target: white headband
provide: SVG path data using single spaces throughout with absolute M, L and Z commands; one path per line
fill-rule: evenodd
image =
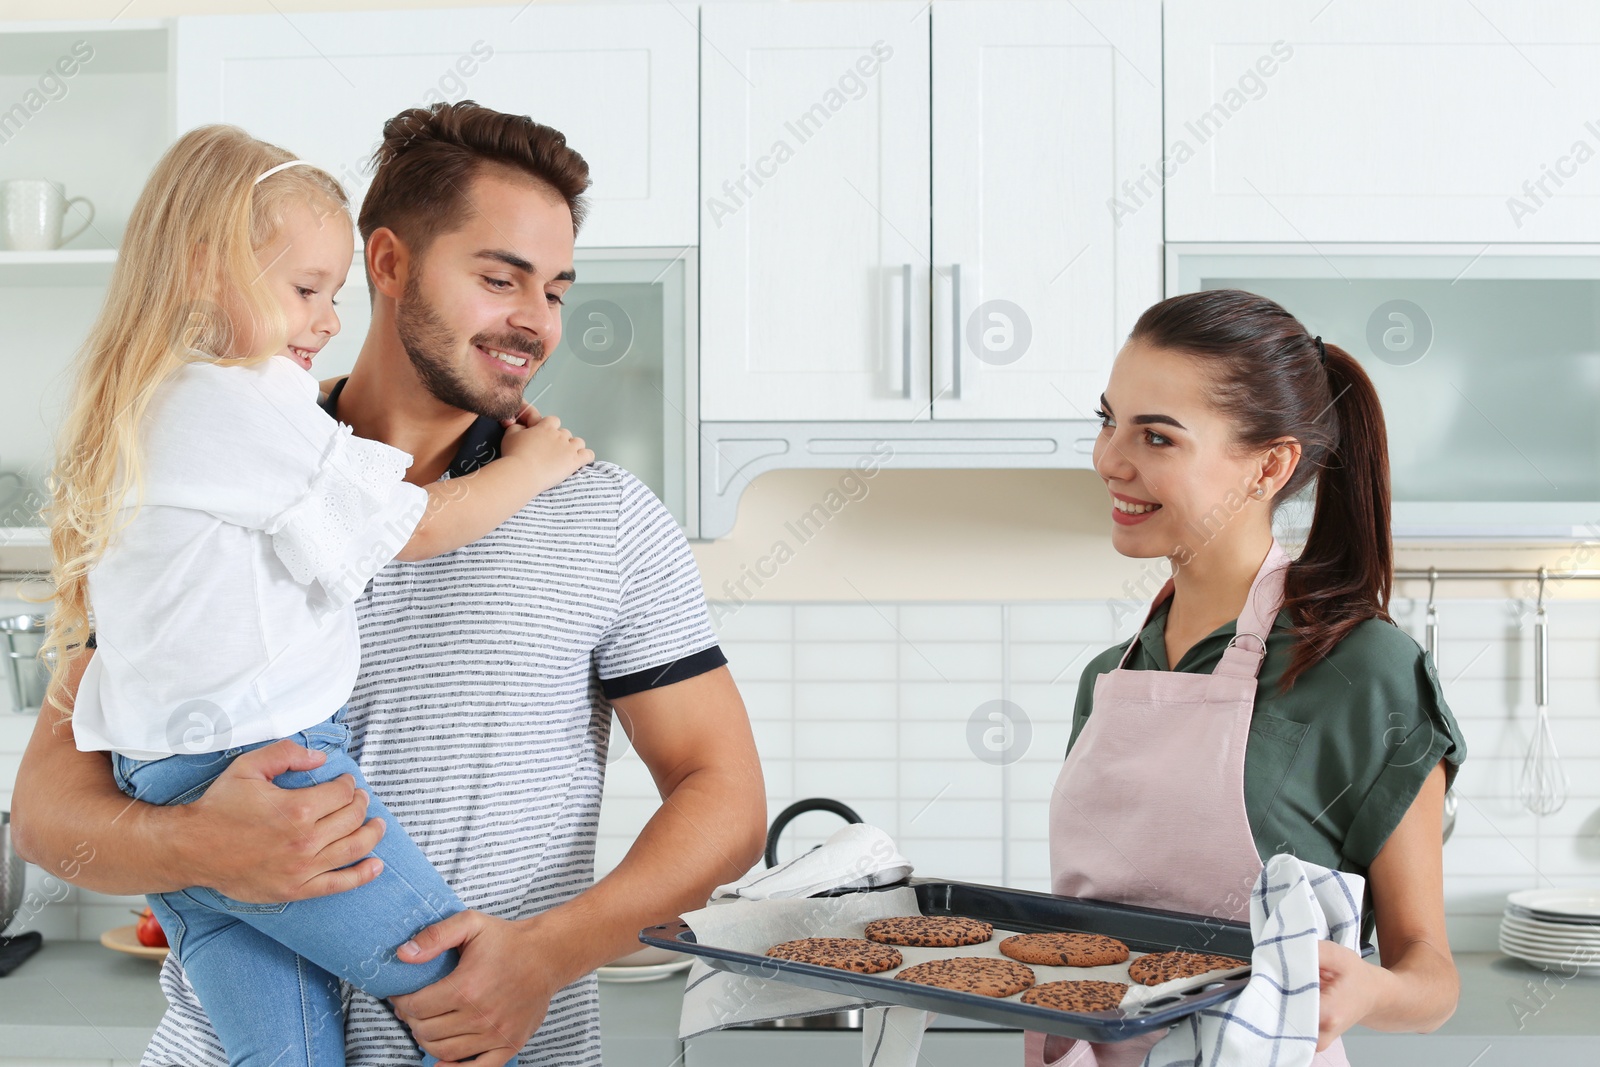
M 264 180 L 286 169 L 299 165 L 313 166 L 308 161 L 297 159 L 293 159 L 277 165 L 264 172 L 254 179 L 253 184 L 258 185 Z

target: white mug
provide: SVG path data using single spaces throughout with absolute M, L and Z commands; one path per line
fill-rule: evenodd
M 0 241 L 9 249 L 19 251 L 46 251 L 56 249 L 79 235 L 92 223 L 94 212 L 93 204 L 84 197 L 67 198 L 63 187 L 59 183 L 38 179 L 18 179 L 4 182 L 0 187 Z M 79 227 L 65 236 L 61 231 L 68 206 L 81 203 L 87 210 L 87 216 Z

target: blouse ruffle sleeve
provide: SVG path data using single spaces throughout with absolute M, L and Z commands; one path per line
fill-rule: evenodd
M 390 562 L 409 540 L 427 505 L 427 491 L 402 480 L 412 457 L 384 443 L 354 436 L 349 427 L 341 425 L 332 438 L 307 492 L 267 527 L 275 552 L 297 582 L 319 586 L 329 607 L 339 607 L 354 601 L 377 571 Z
M 410 537 L 426 507 L 427 491 L 402 480 L 413 458 L 400 449 L 355 435 L 318 407 L 316 381 L 289 360 L 275 356 L 263 363 L 243 366 L 198 362 L 185 365 L 158 390 L 146 419 L 143 482 L 136 499 L 147 505 L 189 508 L 266 535 L 291 577 L 311 590 L 312 603 L 328 611 L 351 603 L 377 571 L 394 558 Z

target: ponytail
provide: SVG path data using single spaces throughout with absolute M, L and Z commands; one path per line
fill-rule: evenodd
M 1281 685 L 1286 689 L 1306 669 L 1321 659 L 1358 624 L 1370 618 L 1387 618 L 1393 578 L 1389 466 L 1386 428 L 1375 386 L 1358 361 L 1337 346 L 1325 345 L 1333 414 L 1338 430 L 1337 441 L 1317 472 L 1313 518 L 1303 551 L 1292 563 L 1285 577 L 1285 607 L 1296 624 L 1296 643 Z
M 1265 450 L 1287 437 L 1301 444 L 1301 462 L 1273 500 L 1276 508 L 1314 482 L 1314 517 L 1304 550 L 1286 571 L 1284 608 L 1295 625 L 1295 645 L 1279 686 L 1286 690 L 1361 622 L 1373 618 L 1392 621 L 1388 613 L 1393 577 L 1387 437 L 1381 406 L 1373 383 L 1354 356 L 1313 336 L 1285 309 L 1267 298 L 1238 290 L 1211 290 L 1174 297 L 1150 307 L 1137 322 L 1129 339 L 1202 358 L 1209 374 L 1211 404 L 1234 424 L 1237 444 L 1248 451 Z

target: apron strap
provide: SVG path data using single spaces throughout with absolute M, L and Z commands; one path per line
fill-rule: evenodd
M 1213 674 L 1257 678 L 1266 653 L 1266 638 L 1270 633 L 1282 604 L 1287 567 L 1291 561 L 1287 554 L 1274 538 L 1268 554 L 1251 587 L 1235 627 L 1236 631 Z
M 1281 607 L 1286 570 L 1291 560 L 1274 538 L 1267 557 L 1253 582 L 1236 625 L 1236 635 L 1231 640 L 1213 674 L 1257 678 L 1265 655 L 1265 639 L 1270 632 Z M 1127 662 L 1155 611 L 1174 591 L 1173 581 L 1169 578 L 1153 601 L 1139 630 L 1133 635 L 1116 668 L 1125 670 Z

